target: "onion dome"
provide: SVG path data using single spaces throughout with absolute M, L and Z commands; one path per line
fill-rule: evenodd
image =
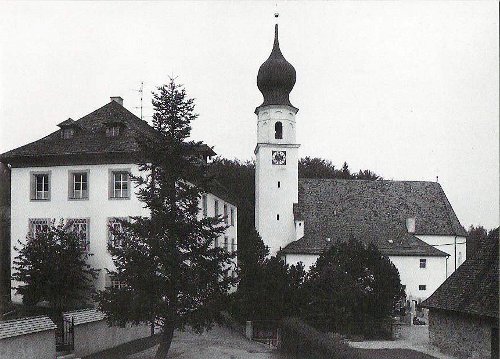
M 296 79 L 296 73 L 295 69 L 284 57 L 279 47 L 278 34 L 278 23 L 275 26 L 275 35 L 273 49 L 268 59 L 260 66 L 257 77 L 257 85 L 264 98 L 264 102 L 259 107 L 270 105 L 287 105 L 295 108 L 290 102 L 289 95 L 295 85 Z

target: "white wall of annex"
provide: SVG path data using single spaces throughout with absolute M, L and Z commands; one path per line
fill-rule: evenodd
M 389 258 L 399 271 L 401 284 L 406 286 L 407 299 L 423 300 L 430 296 L 446 279 L 446 257 L 404 256 L 390 256 Z M 420 268 L 420 259 L 426 259 L 426 268 Z M 419 290 L 419 285 L 426 285 L 426 290 Z
M 450 255 L 448 262 L 448 267 L 447 276 L 450 276 L 466 259 L 466 237 L 458 236 L 449 236 L 427 235 L 416 235 L 418 238 L 440 250 Z
M 302 254 L 287 254 L 285 257 L 285 263 L 289 265 L 295 265 L 301 261 L 306 271 L 310 271 L 309 270 L 313 264 L 314 265 L 319 257 L 318 255 Z

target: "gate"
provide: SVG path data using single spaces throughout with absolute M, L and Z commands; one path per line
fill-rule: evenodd
M 73 317 L 69 318 L 64 316 L 63 315 L 62 320 L 57 321 L 57 326 L 55 334 L 56 336 L 56 352 L 70 352 L 74 350 L 74 321 Z
M 280 334 L 279 331 L 279 321 L 268 321 L 258 320 L 256 321 L 252 321 L 252 340 L 258 341 L 266 344 L 275 348 L 279 347 Z

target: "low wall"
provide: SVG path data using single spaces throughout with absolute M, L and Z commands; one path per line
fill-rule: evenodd
M 103 314 L 95 310 L 86 310 L 63 314 L 67 318 L 73 318 L 74 322 L 74 354 L 78 357 L 82 357 L 112 348 L 134 340 L 150 336 L 150 326 L 146 325 L 134 326 L 128 325 L 124 328 L 115 326 L 109 327 L 104 318 Z
M 36 317 L 34 318 L 24 318 L 17 320 L 13 320 L 0 322 L 0 359 L 54 359 L 56 355 L 55 334 L 55 324 L 47 317 Z
M 455 356 L 459 358 L 490 358 L 491 352 L 491 331 L 494 326 L 499 327 L 493 319 L 471 316 L 463 314 L 431 309 L 429 313 L 429 335 L 431 344 L 437 346 L 444 352 Z

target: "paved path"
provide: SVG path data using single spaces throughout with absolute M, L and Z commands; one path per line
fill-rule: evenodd
M 420 352 L 439 359 L 456 359 L 455 357 L 441 353 L 438 349 L 429 343 L 429 337 L 428 326 L 407 326 L 402 328 L 402 335 L 401 339 L 390 341 L 372 341 L 350 342 L 348 344 L 352 347 L 364 349 L 408 349 Z
M 227 328 L 217 326 L 208 332 L 198 335 L 189 331 L 185 332 L 175 332 L 172 344 L 169 353 L 169 358 L 182 359 L 196 359 L 200 358 L 211 359 L 286 359 L 285 356 L 263 344 L 247 340 L 244 336 L 234 332 Z M 156 346 L 152 348 L 137 354 L 129 355 L 126 359 L 153 359 L 157 348 Z

